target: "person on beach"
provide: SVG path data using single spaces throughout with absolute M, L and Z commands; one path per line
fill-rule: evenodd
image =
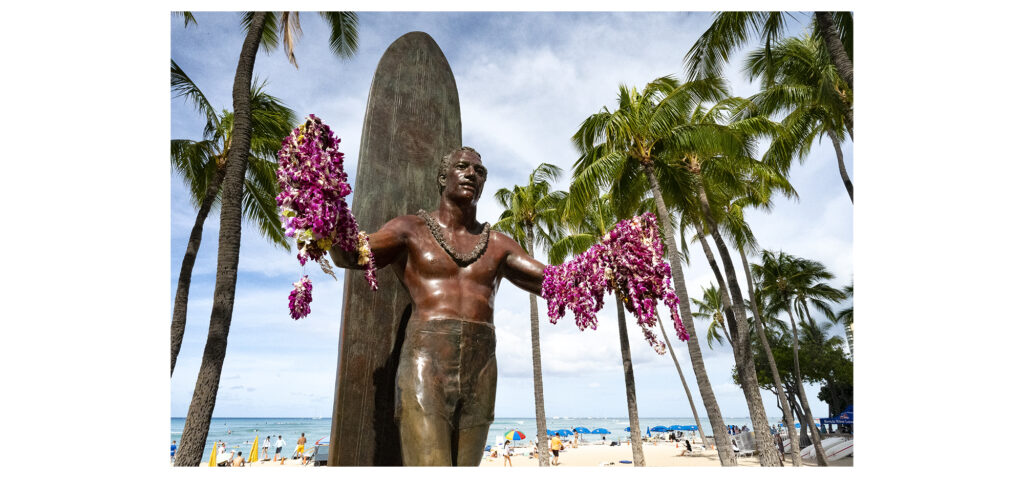
M 241 452 L 239 452 L 233 457 L 231 466 L 234 467 L 240 467 L 244 466 L 245 462 L 243 456 Z
M 511 459 L 513 448 L 510 440 L 506 440 L 503 446 L 502 450 L 502 454 L 504 458 L 503 467 L 507 464 L 507 466 L 512 466 Z
M 465 146 L 449 152 L 440 161 L 435 183 L 441 198 L 437 210 L 395 217 L 367 238 L 378 270 L 390 265 L 412 300 L 412 314 L 407 324 L 395 378 L 395 414 L 404 466 L 479 466 L 493 419 L 497 378 L 495 351 L 494 300 L 501 279 L 508 279 L 513 285 L 540 296 L 546 266 L 530 256 L 515 240 L 477 221 L 477 204 L 488 176 L 478 151 Z M 332 246 L 329 253 L 336 266 L 351 269 L 366 269 L 359 262 L 359 253 Z
M 775 434 L 775 440 L 777 448 L 778 448 L 782 463 L 785 459 L 784 442 L 780 434 Z
M 684 438 L 684 442 L 685 448 L 680 454 L 680 456 L 684 456 L 688 453 L 692 453 L 692 446 L 689 440 Z
M 277 462 L 278 458 L 280 455 L 281 451 L 285 445 L 285 442 L 280 434 L 275 444 L 276 449 L 275 454 L 273 461 Z M 285 459 L 282 459 L 282 465 Z
M 177 447 L 176 442 L 176 440 L 173 440 L 170 449 L 170 455 L 172 462 L 174 459 Z
M 300 437 L 297 441 L 297 448 L 296 452 L 301 458 L 303 466 L 306 464 L 306 458 L 304 455 L 304 446 L 307 440 L 302 432 Z
M 552 466 L 558 466 L 559 462 L 559 453 L 562 448 L 562 443 L 558 435 L 554 435 L 550 441 L 550 449 L 552 456 Z
M 271 437 L 268 435 L 263 443 L 262 449 L 263 453 L 263 460 L 268 460 L 269 458 L 270 439 Z

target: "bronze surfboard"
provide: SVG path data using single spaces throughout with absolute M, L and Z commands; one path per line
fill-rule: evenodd
M 424 32 L 412 32 L 404 35 L 391 44 L 380 60 L 371 85 L 364 121 L 352 202 L 353 213 L 362 230 L 373 232 L 394 217 L 437 208 L 439 197 L 435 180 L 438 163 L 442 155 L 461 145 L 461 120 L 457 88 L 448 62 L 437 43 Z M 328 465 L 335 466 L 402 465 L 401 448 L 394 416 L 395 374 L 406 323 L 412 312 L 411 299 L 391 266 L 378 271 L 379 289 L 372 292 L 360 271 L 349 271 L 345 274 L 343 306 Z

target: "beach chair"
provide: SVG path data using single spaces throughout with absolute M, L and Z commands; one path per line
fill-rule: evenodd
M 737 453 L 736 451 L 736 456 L 740 457 L 747 456 L 753 456 L 756 450 L 752 449 L 740 449 Z

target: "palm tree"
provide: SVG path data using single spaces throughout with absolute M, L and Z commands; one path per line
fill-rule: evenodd
M 719 75 L 724 64 L 728 62 L 731 54 L 748 42 L 751 35 L 756 34 L 759 38 L 760 42 L 770 48 L 784 32 L 788 19 L 795 19 L 794 14 L 782 12 L 717 12 L 711 26 L 699 38 L 687 53 L 684 59 L 690 79 L 702 76 Z M 853 89 L 853 18 L 851 12 L 814 12 L 814 35 L 823 39 L 828 48 L 831 59 L 844 80 Z
M 779 321 L 770 317 L 762 317 L 764 296 L 759 289 L 755 289 L 753 278 L 746 255 L 758 249 L 756 238 L 745 220 L 743 212 L 745 207 L 756 207 L 769 212 L 773 208 L 772 191 L 782 190 L 784 195 L 796 197 L 796 193 L 780 177 L 769 175 L 759 175 L 756 180 L 746 183 L 745 195 L 725 202 L 725 206 L 716 211 L 721 228 L 739 253 L 747 283 L 747 289 L 750 299 L 747 304 L 753 315 L 752 323 L 757 334 L 758 341 L 764 350 L 775 387 L 778 391 L 779 407 L 782 411 L 788 436 L 795 440 L 797 436 L 794 419 L 788 396 L 784 391 L 782 379 L 773 354 L 771 344 L 766 335 L 766 329 L 773 326 L 785 325 Z M 790 453 L 792 466 L 803 466 L 798 447 L 793 446 Z M 716 278 L 720 278 L 721 274 L 717 270 L 705 238 L 702 234 L 697 234 L 716 272 Z
M 769 297 L 773 308 L 787 311 L 790 321 L 793 342 L 794 378 L 801 406 L 807 416 L 812 441 L 815 447 L 819 466 L 827 466 L 817 430 L 813 425 L 813 418 L 803 385 L 799 360 L 799 333 L 794 316 L 794 308 L 802 320 L 810 320 L 809 302 L 820 310 L 828 310 L 827 315 L 831 315 L 831 310 L 827 308 L 826 302 L 841 300 L 842 292 L 827 285 L 824 281 L 834 278 L 820 262 L 794 257 L 781 251 L 774 253 L 765 249 L 761 254 L 762 264 L 752 264 L 752 272 L 762 285 L 762 289 Z
M 667 250 L 677 296 L 680 300 L 680 313 L 684 326 L 695 331 L 679 255 L 675 245 L 675 236 L 659 179 L 673 175 L 671 168 L 658 153 L 677 132 L 679 112 L 692 110 L 695 104 L 718 100 L 726 96 L 725 82 L 719 78 L 709 78 L 691 81 L 681 85 L 669 75 L 652 81 L 641 91 L 620 84 L 617 109 L 611 112 L 606 107 L 584 120 L 578 131 L 573 136 L 574 144 L 581 155 L 574 165 L 573 186 L 570 190 L 570 210 L 581 210 L 596 197 L 598 189 L 607 185 L 612 195 L 641 188 L 648 189 L 654 198 L 663 239 Z M 704 366 L 698 338 L 692 335 L 687 344 L 698 385 L 713 431 L 720 460 L 723 466 L 736 466 L 736 461 L 717 402 Z
M 712 344 L 716 342 L 722 344 L 727 340 L 731 347 L 735 345 L 728 331 L 728 328 L 725 323 L 725 309 L 722 301 L 722 297 L 717 287 L 712 285 L 708 288 L 702 288 L 703 294 L 703 299 L 691 299 L 694 305 L 698 306 L 698 311 L 693 313 L 694 317 L 711 320 L 707 334 L 707 339 L 710 349 Z
M 772 442 L 767 418 L 759 392 L 756 372 L 750 352 L 751 343 L 742 294 L 728 247 L 721 235 L 711 197 L 719 203 L 725 198 L 737 196 L 762 196 L 776 189 L 792 196 L 792 188 L 779 171 L 752 158 L 758 138 L 776 136 L 779 132 L 776 124 L 759 115 L 741 117 L 742 113 L 754 107 L 744 98 L 725 98 L 706 108 L 700 104 L 680 115 L 678 133 L 671 138 L 665 154 L 675 158 L 675 163 L 694 177 L 694 192 L 700 210 L 688 212 L 699 229 L 697 234 L 717 280 L 729 327 L 737 369 L 748 406 L 762 466 L 777 466 L 781 464 L 777 449 Z M 703 236 L 709 233 L 713 239 L 722 262 L 722 270 L 718 268 L 713 252 Z
M 605 195 L 588 204 L 590 206 L 581 214 L 565 214 L 570 220 L 566 234 L 553 244 L 549 251 L 549 263 L 560 264 L 571 254 L 579 254 L 600 241 L 615 225 L 619 219 L 614 215 L 609 195 Z M 622 295 L 616 290 L 616 306 L 620 351 L 622 357 L 633 460 L 635 466 L 641 467 L 646 465 L 643 452 L 636 397 L 636 388 Z M 561 206 L 565 210 L 565 203 Z
M 233 128 L 233 114 L 225 110 L 217 115 L 202 92 L 179 66 L 171 59 L 171 85 L 176 97 L 185 97 L 208 119 L 203 140 L 171 139 L 171 164 L 189 188 L 191 201 L 198 210 L 181 265 L 172 315 L 171 332 L 171 375 L 173 376 L 176 359 L 181 347 L 186 321 L 191 275 L 202 238 L 203 225 L 209 213 L 219 200 L 224 173 L 224 168 Z M 290 250 L 280 225 L 275 198 L 278 190 L 276 179 L 276 153 L 282 138 L 288 135 L 295 120 L 295 113 L 263 90 L 265 85 L 253 83 L 250 93 L 253 120 L 252 147 L 248 160 L 242 200 L 245 215 L 269 241 Z
M 193 396 L 186 419 L 174 466 L 198 466 L 201 461 L 212 415 L 215 405 L 231 321 L 234 301 L 241 231 L 242 201 L 245 174 L 252 145 L 253 118 L 249 91 L 257 52 L 261 44 L 269 51 L 276 43 L 276 14 L 265 12 L 245 12 L 242 17 L 242 24 L 246 33 L 237 66 L 232 90 L 234 125 L 226 162 L 221 197 L 221 219 L 219 235 L 217 271 L 209 332 Z M 349 12 L 330 12 L 321 14 L 331 25 L 331 49 L 341 57 L 351 56 L 356 47 L 356 14 Z M 282 29 L 289 32 L 298 25 L 297 18 L 295 22 L 285 21 L 281 23 Z M 286 44 L 294 37 L 294 33 L 286 33 Z
M 494 228 L 508 234 L 527 250 L 531 257 L 534 257 L 534 246 L 537 242 L 550 247 L 553 237 L 558 235 L 561 229 L 559 203 L 564 201 L 566 193 L 562 191 L 551 192 L 551 182 L 556 181 L 563 171 L 559 167 L 546 163 L 542 163 L 530 173 L 526 186 L 514 186 L 512 190 L 502 188 L 496 192 L 495 197 L 504 209 Z M 529 294 L 536 422 L 538 437 L 539 466 L 548 466 L 548 452 L 547 435 L 541 431 L 547 430 L 544 403 L 539 330 L 539 317 L 536 295 Z
M 841 145 L 847 134 L 852 137 L 852 92 L 829 61 L 828 54 L 822 42 L 816 37 L 806 36 L 787 38 L 771 48 L 761 48 L 750 53 L 743 69 L 751 81 L 760 78 L 762 91 L 750 98 L 759 114 L 772 115 L 785 114 L 782 124 L 787 134 L 772 145 L 765 158 L 785 173 L 794 157 L 804 160 L 816 139 L 828 136 L 836 153 L 840 175 L 853 203 L 853 185 L 845 166 Z

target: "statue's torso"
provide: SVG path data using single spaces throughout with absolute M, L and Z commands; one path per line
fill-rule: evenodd
M 393 265 L 399 267 L 399 278 L 409 292 L 413 302 L 413 320 L 425 320 L 447 318 L 458 318 L 464 320 L 493 323 L 493 310 L 494 298 L 500 282 L 503 261 L 508 251 L 497 237 L 499 233 L 491 231 L 486 249 L 480 257 L 465 267 L 459 267 L 432 235 L 424 222 L 420 220 L 413 223 L 407 237 L 405 255 Z M 471 251 L 482 236 L 467 233 L 448 239 L 457 251 Z

